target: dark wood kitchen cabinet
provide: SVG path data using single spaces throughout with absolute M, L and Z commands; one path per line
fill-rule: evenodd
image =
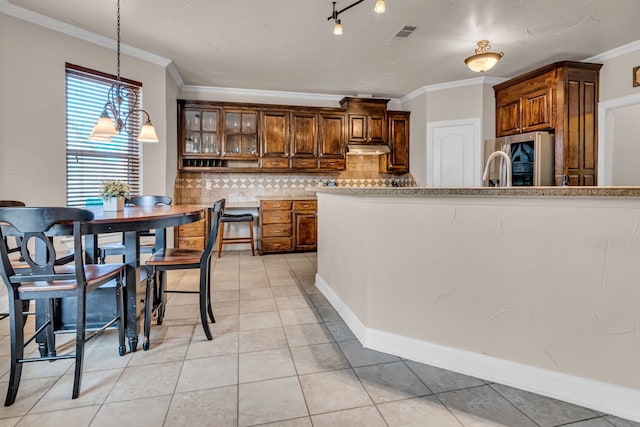
M 317 244 L 317 201 L 313 199 L 268 199 L 260 201 L 260 218 L 259 222 L 260 230 L 259 236 L 260 240 L 259 248 L 260 254 L 299 251 L 309 251 L 316 250 Z
M 402 111 L 388 111 L 388 131 L 389 129 L 388 141 L 390 152 L 387 158 L 387 171 L 393 173 L 409 173 L 409 150 L 410 112 Z
M 290 146 L 290 139 L 289 135 L 290 121 L 290 111 L 269 110 L 260 112 L 261 120 L 261 152 L 262 168 L 289 168 Z
M 346 113 L 321 113 L 319 116 L 319 129 L 320 133 L 319 148 L 319 168 L 322 170 L 344 170 L 346 163 L 346 138 L 345 127 Z
M 566 175 L 570 186 L 597 186 L 597 106 L 599 94 L 599 71 L 602 65 L 597 64 L 565 61 L 548 65 L 498 85 L 494 86 L 496 101 L 496 133 L 497 137 L 539 130 L 547 130 L 555 133 L 555 184 L 560 185 Z
M 205 172 L 306 172 L 341 171 L 346 168 L 346 114 L 342 108 L 311 107 L 190 100 L 178 100 L 178 170 Z
M 295 251 L 312 251 L 317 249 L 317 200 L 295 200 L 293 206 L 294 212 L 295 240 Z
M 318 137 L 318 115 L 312 112 L 296 111 L 291 113 L 291 167 L 294 169 L 316 169 L 318 166 L 318 153 L 320 143 Z
M 359 98 L 345 97 L 340 101 L 340 105 L 347 110 L 347 116 L 348 140 L 350 144 L 360 144 L 385 143 L 387 139 L 387 107 L 388 99 Z

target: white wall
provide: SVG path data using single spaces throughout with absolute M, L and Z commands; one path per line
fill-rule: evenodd
M 640 240 L 637 230 L 640 199 L 613 197 L 556 197 L 452 196 L 445 190 L 439 195 L 411 188 L 400 193 L 336 190 L 318 191 L 318 269 L 316 284 L 366 347 L 557 398 L 640 421 L 640 376 L 637 368 L 640 357 L 638 291 L 634 278 L 640 276 Z M 403 221 L 388 221 L 401 215 Z
M 495 134 L 495 103 L 492 84 L 478 79 L 477 83 L 465 84 L 461 86 L 454 86 L 440 85 L 434 88 L 427 87 L 423 92 L 404 100 L 401 109 L 411 111 L 410 152 L 410 171 L 418 186 L 426 186 L 428 173 L 427 168 L 427 123 L 434 122 L 477 118 L 481 120 L 481 136 L 477 143 L 481 144 L 484 139 L 493 138 Z
M 64 205 L 66 201 L 66 174 L 65 151 L 66 147 L 65 62 L 115 74 L 116 63 L 114 51 L 5 15 L 0 13 L 0 55 L 3 70 L 1 75 L 2 99 L 0 142 L 2 157 L 0 161 L 0 198 L 21 200 L 30 205 Z M 120 69 L 123 76 L 143 83 L 144 108 L 149 112 L 161 142 L 143 147 L 143 179 L 144 193 L 167 193 L 166 143 L 175 144 L 175 139 L 167 141 L 167 104 L 166 75 L 164 67 L 124 55 Z
M 640 158 L 640 104 L 615 109 L 612 113 L 612 128 L 613 142 L 612 151 L 613 155 L 612 162 L 612 184 L 620 186 L 640 186 L 640 169 L 637 162 Z

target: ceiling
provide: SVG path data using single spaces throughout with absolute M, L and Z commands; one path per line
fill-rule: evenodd
M 379 97 L 399 98 L 423 86 L 479 77 L 465 67 L 464 58 L 472 54 L 478 39 L 490 39 L 493 51 L 504 51 L 504 58 L 485 75 L 496 77 L 512 77 L 540 66 L 560 60 L 583 60 L 640 39 L 640 0 L 386 0 L 386 13 L 379 15 L 373 11 L 375 0 L 367 0 L 340 15 L 344 30 L 342 37 L 332 35 L 333 23 L 327 20 L 333 10 L 330 0 L 121 0 L 121 35 L 123 43 L 171 60 L 187 85 L 345 95 L 370 94 Z M 116 39 L 116 0 L 2 0 L 6 4 L 26 9 L 109 38 Z M 405 25 L 416 26 L 417 30 L 406 39 L 393 36 Z M 336 6 L 339 11 L 350 4 L 352 0 L 339 0 Z

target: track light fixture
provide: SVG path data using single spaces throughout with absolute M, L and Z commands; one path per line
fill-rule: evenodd
M 336 1 L 332 2 L 333 8 L 331 16 L 328 17 L 327 20 L 334 20 L 334 24 L 333 35 L 342 35 L 343 31 L 341 21 L 338 17 L 340 14 L 353 7 L 363 2 L 365 0 L 359 0 L 355 2 L 340 10 L 336 10 Z M 385 4 L 384 0 L 377 0 L 375 4 L 374 11 L 379 14 L 384 13 L 385 11 Z

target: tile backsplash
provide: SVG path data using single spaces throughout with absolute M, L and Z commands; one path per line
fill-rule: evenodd
M 347 166 L 346 171 L 335 173 L 234 173 L 178 172 L 175 183 L 174 196 L 174 202 L 180 204 L 209 204 L 221 198 L 225 198 L 229 203 L 246 202 L 252 202 L 261 197 L 288 196 L 306 196 L 311 193 L 306 188 L 335 183 L 338 187 L 357 187 L 361 188 L 386 187 L 396 185 L 405 187 L 417 185 L 411 174 L 388 174 L 379 172 L 380 168 L 386 166 L 379 163 L 385 160 L 385 156 L 374 156 L 348 155 L 347 160 Z

